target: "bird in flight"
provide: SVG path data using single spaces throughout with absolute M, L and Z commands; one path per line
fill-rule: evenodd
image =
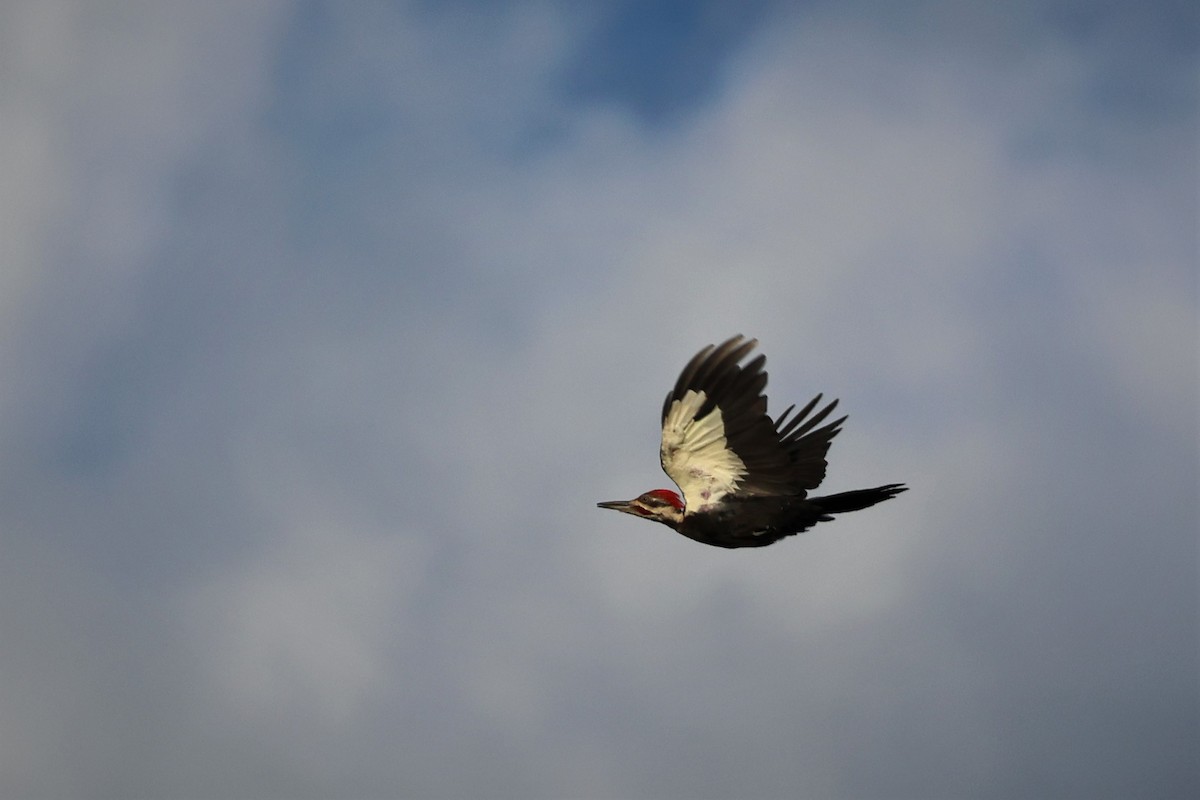
M 656 521 L 697 542 L 725 548 L 761 547 L 833 519 L 833 515 L 867 508 L 908 490 L 902 483 L 809 498 L 808 494 L 825 479 L 827 450 L 846 417 L 824 422 L 837 405 L 837 399 L 816 411 L 823 396 L 818 395 L 797 413 L 793 404 L 773 422 L 767 413 L 765 355 L 741 364 L 758 343 L 738 334 L 718 346 L 708 345 L 689 361 L 663 405 L 660 459 L 662 468 L 683 493 L 657 488 L 629 501 L 600 502 L 598 506 Z

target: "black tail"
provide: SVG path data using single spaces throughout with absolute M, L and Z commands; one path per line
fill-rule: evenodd
M 907 490 L 906 486 L 902 484 L 890 484 L 874 488 L 850 491 L 822 497 L 809 498 L 810 502 L 817 506 L 823 516 L 824 522 L 832 518 L 827 515 L 849 512 L 864 509 L 891 498 Z

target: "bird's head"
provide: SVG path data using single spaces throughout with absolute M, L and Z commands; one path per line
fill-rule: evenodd
M 630 501 L 608 501 L 598 503 L 598 507 L 612 509 L 662 523 L 676 529 L 682 520 L 684 511 L 684 503 L 680 496 L 671 490 L 657 489 L 645 493 Z

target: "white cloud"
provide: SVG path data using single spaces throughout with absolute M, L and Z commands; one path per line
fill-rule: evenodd
M 1158 669 L 1113 656 L 1118 647 L 1155 659 L 1188 626 L 1169 555 L 1181 551 L 1194 419 L 1195 298 L 1176 206 L 1195 202 L 1172 160 L 1187 146 L 1151 118 L 1114 125 L 1077 99 L 1099 75 L 1095 52 L 1039 28 L 1040 14 L 946 16 L 920 32 L 833 10 L 771 20 L 736 56 L 714 100 L 655 130 L 614 104 L 580 109 L 558 94 L 557 75 L 595 19 L 537 3 L 506 12 L 358 6 L 311 18 L 285 7 L 160 7 L 127 17 L 113 11 L 21 12 L 20 31 L 48 44 L 5 54 L 34 77 L 1 101 L 2 165 L 34 189 L 0 188 L 15 266 L 1 278 L 0 329 L 20 332 L 0 357 L 29 375 L 0 418 L 7 449 L 0 478 L 7 563 L 93 588 L 26 613 L 36 580 L 8 582 L 5 625 L 44 630 L 36 652 L 69 651 L 69 626 L 44 619 L 99 620 L 168 673 L 140 700 L 44 709 L 6 698 L 0 751 L 28 755 L 62 725 L 91 756 L 60 784 L 23 771 L 15 790 L 86 786 L 97 769 L 120 776 L 109 793 L 329 794 L 675 796 L 917 793 L 1035 794 L 1048 763 L 1013 742 L 1036 728 L 1069 789 L 1121 792 L 1153 761 L 1169 789 L 1191 780 L 1174 760 L 1188 728 L 1161 709 L 1186 705 L 1183 658 Z M 760 338 L 771 363 L 773 404 L 839 395 L 851 419 L 831 452 L 830 491 L 902 480 L 914 489 L 897 500 L 757 553 L 710 551 L 660 528 L 596 510 L 593 504 L 665 484 L 655 458 L 659 403 L 679 367 L 701 345 L 738 331 Z M 0 667 L 37 698 L 126 684 L 69 670 L 38 672 L 6 651 Z M 124 445 L 84 470 L 62 441 L 98 426 Z M 1138 747 L 1088 736 L 1119 712 L 1160 731 Z M 1104 160 L 1062 132 L 1103 126 Z M 1146 686 L 1142 713 L 1116 707 L 1127 679 Z M 1136 627 L 1086 610 L 1119 606 L 1143 621 Z M 139 608 L 159 608 L 161 626 L 132 626 Z M 125 731 L 98 744 L 113 712 Z M 104 659 L 95 669 L 116 673 L 133 659 Z M 128 611 L 88 616 L 90 602 Z M 1128 527 L 1150 518 L 1131 548 Z M 1055 139 L 1032 156 L 1021 143 Z M 1089 687 L 1068 685 L 1082 665 Z

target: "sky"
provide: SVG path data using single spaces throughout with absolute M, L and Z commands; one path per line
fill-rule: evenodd
M 1200 793 L 1198 200 L 1200 10 L 1188 2 L 512 2 L 85 2 L 13 0 L 0 6 L 0 793 L 13 798 L 1063 798 L 1192 797 Z M 768 359 L 772 411 L 825 392 L 850 417 L 832 449 L 824 492 L 906 482 L 906 495 L 762 549 L 722 551 L 594 505 L 670 484 L 657 465 L 660 402 L 692 353 L 737 332 L 758 338 Z

